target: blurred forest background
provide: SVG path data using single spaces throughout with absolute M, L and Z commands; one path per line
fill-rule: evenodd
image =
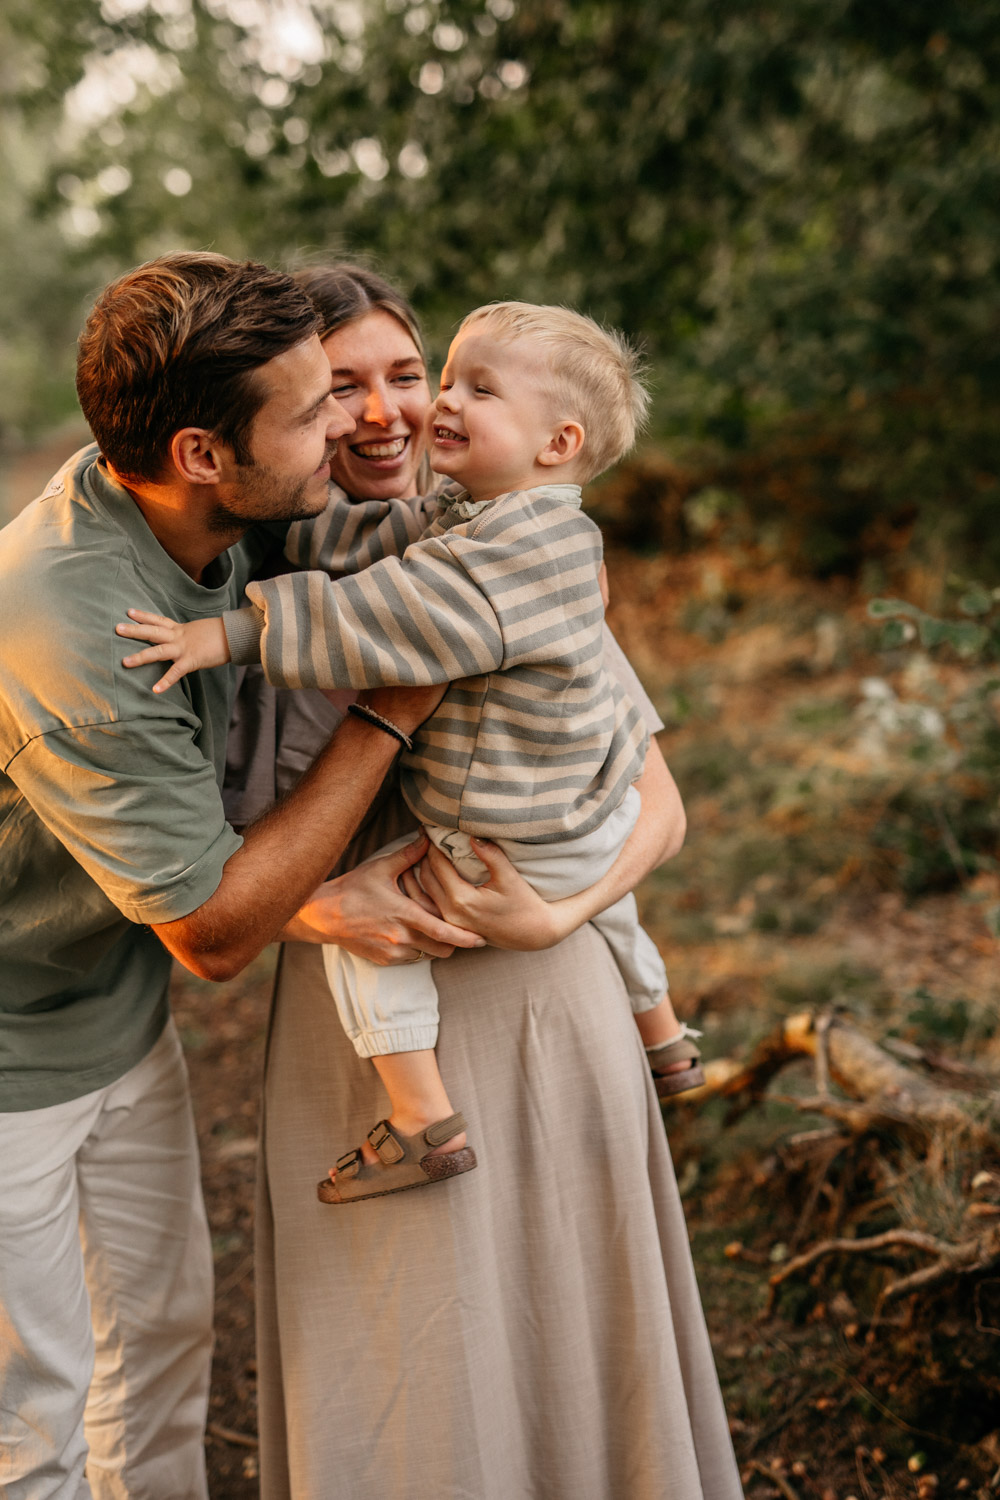
M 641 891 L 644 917 L 666 954 L 679 1010 L 702 1027 L 714 1070 L 707 1099 L 673 1108 L 668 1121 L 747 1491 L 792 1500 L 934 1500 L 935 1493 L 1000 1491 L 1000 1154 L 994 1110 L 1000 1066 L 1000 808 L 1000 0 L 771 0 L 631 0 L 6 0 L 0 20 L 4 189 L 0 207 L 0 456 L 10 512 L 81 437 L 72 383 L 75 338 L 96 289 L 123 268 L 175 247 L 206 247 L 286 265 L 360 252 L 411 293 L 439 356 L 455 321 L 475 303 L 508 296 L 571 303 L 643 340 L 654 381 L 655 418 L 642 450 L 594 493 L 608 539 L 613 623 L 666 719 L 665 751 L 690 807 L 689 848 Z M 220 1276 L 220 1347 L 212 1454 L 216 1497 L 254 1494 L 253 1377 L 249 1314 L 253 1101 L 268 983 L 260 968 L 219 1008 L 217 994 L 181 978 L 176 995 L 196 1081 Z

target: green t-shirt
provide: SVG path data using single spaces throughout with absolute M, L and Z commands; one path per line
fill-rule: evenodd
M 190 620 L 241 604 L 246 580 L 267 551 L 268 539 L 251 535 L 217 560 L 197 584 L 161 548 L 129 494 L 110 477 L 92 445 L 73 457 L 37 500 L 0 533 L 0 1111 L 34 1109 L 77 1097 L 114 1081 L 144 1056 L 166 1024 L 170 956 L 145 924 L 179 919 L 205 902 L 217 888 L 225 862 L 243 842 L 226 822 L 219 792 L 235 671 L 230 666 L 193 674 L 161 696 L 151 692 L 163 664 L 126 671 L 120 659 L 136 646 L 113 632 L 129 606 Z

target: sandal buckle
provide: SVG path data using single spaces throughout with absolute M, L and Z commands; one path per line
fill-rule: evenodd
M 362 1161 L 361 1151 L 356 1148 L 339 1157 L 336 1163 L 337 1174 L 350 1178 L 356 1176 Z
M 383 1163 L 387 1165 L 393 1165 L 403 1160 L 405 1156 L 405 1150 L 395 1136 L 386 1120 L 381 1120 L 371 1131 L 368 1136 L 369 1142 Z

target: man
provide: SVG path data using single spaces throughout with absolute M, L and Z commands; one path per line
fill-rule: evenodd
M 399 741 L 366 719 L 350 717 L 293 794 L 240 837 L 225 823 L 219 789 L 231 695 L 231 668 L 200 673 L 158 697 L 149 690 L 158 672 L 121 668 L 130 646 L 113 632 L 129 606 L 190 618 L 235 606 L 274 541 L 258 523 L 287 522 L 323 509 L 335 441 L 354 427 L 335 400 L 311 305 L 287 276 L 211 254 L 174 254 L 137 269 L 104 291 L 81 336 L 77 391 L 98 445 L 80 452 L 0 538 L 0 1493 L 9 1500 L 205 1497 L 203 1442 L 211 1345 L 211 1263 L 184 1066 L 166 1002 L 170 955 L 208 979 L 230 978 L 286 927 L 335 862 L 392 762 Z M 407 733 L 434 707 L 439 689 L 373 693 L 369 703 Z M 432 939 L 474 941 L 427 916 Z

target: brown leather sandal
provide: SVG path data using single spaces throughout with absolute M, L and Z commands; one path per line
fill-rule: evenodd
M 475 1151 L 468 1146 L 449 1153 L 434 1153 L 433 1149 L 467 1129 L 465 1117 L 460 1112 L 432 1124 L 420 1134 L 409 1136 L 397 1132 L 384 1119 L 368 1133 L 368 1140 L 379 1159 L 375 1164 L 366 1164 L 359 1147 L 347 1153 L 336 1162 L 336 1179 L 325 1178 L 316 1185 L 320 1202 L 331 1204 L 355 1202 L 445 1180 L 474 1169 L 477 1165 Z
M 682 1023 L 680 1032 L 666 1042 L 645 1050 L 652 1070 L 658 1097 L 664 1099 L 701 1087 L 705 1081 L 705 1075 L 700 1063 L 700 1051 L 690 1038 L 700 1037 L 702 1033 Z M 663 1065 L 687 1060 L 691 1065 L 685 1069 L 664 1073 L 657 1071 Z

